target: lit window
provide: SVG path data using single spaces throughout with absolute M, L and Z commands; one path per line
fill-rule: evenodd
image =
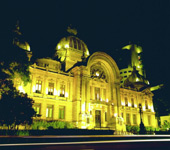
M 87 124 L 91 123 L 90 122 L 90 119 L 88 117 L 87 119 Z
M 106 100 L 106 89 L 103 89 L 103 100 Z
M 36 115 L 40 115 L 41 108 L 41 104 L 40 103 L 36 103 L 33 105 L 33 109 L 36 111 Z
M 100 88 L 96 87 L 95 88 L 95 100 L 100 100 Z
M 107 112 L 105 112 L 105 120 L 107 123 Z
M 37 80 L 36 83 L 36 88 L 35 92 L 37 93 L 41 93 L 42 87 L 42 81 L 41 80 Z
M 90 110 L 90 115 L 92 115 L 92 110 Z
M 123 111 L 121 114 L 122 118 L 125 117 L 123 115 Z
M 60 97 L 65 97 L 65 85 L 61 84 L 60 87 Z
M 146 99 L 145 102 L 145 108 L 148 109 L 148 103 Z
M 54 93 L 54 83 L 49 83 L 48 90 L 48 95 L 53 95 Z
M 65 106 L 59 106 L 59 119 L 65 119 Z
M 136 115 L 137 114 L 133 114 L 133 124 L 137 124 Z
M 126 115 L 126 124 L 130 124 L 130 114 L 128 112 Z
M 128 100 L 125 96 L 125 106 L 128 106 Z
M 92 88 L 94 87 L 90 86 L 90 98 L 92 101 L 93 97 L 93 93 Z
M 131 102 L 133 108 L 134 106 L 134 99 L 132 97 Z
M 151 116 L 149 114 L 148 119 L 148 125 L 151 125 Z
M 53 105 L 47 105 L 46 112 L 46 118 L 51 118 L 52 120 L 53 116 Z

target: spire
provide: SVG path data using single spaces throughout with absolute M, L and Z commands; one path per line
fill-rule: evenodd
M 67 29 L 67 32 L 71 33 L 69 34 L 77 35 L 77 31 L 74 27 L 73 29 L 71 24 Z
M 15 27 L 15 29 L 13 31 L 19 35 L 22 35 L 20 31 L 19 22 L 19 20 L 17 20 Z

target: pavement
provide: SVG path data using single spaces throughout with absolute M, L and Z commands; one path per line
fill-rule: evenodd
M 95 135 L 85 136 L 81 135 L 83 136 L 0 136 L 0 150 L 6 149 L 19 150 L 23 149 L 26 150 L 38 150 L 36 149 L 45 150 L 76 150 L 113 150 L 120 149 L 127 150 L 125 149 L 149 150 L 153 149 L 155 150 L 159 149 L 163 150 L 164 149 L 168 150 L 170 146 L 170 135 L 132 135 L 128 136 L 122 135 Z

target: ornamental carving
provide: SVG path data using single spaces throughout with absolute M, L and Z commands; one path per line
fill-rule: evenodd
M 105 73 L 103 69 L 102 70 L 101 66 L 99 66 L 93 65 L 90 70 L 91 78 L 95 79 L 99 79 L 107 82 L 107 78 Z

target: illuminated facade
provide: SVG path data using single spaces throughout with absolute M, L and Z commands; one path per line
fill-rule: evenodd
M 91 129 L 95 128 L 108 129 L 113 129 L 119 131 L 126 131 L 126 125 L 140 125 L 139 103 L 143 105 L 143 120 L 145 125 L 156 127 L 157 125 L 152 99 L 153 95 L 147 88 L 141 91 L 137 91 L 126 87 L 120 87 L 121 75 L 118 66 L 111 56 L 103 52 L 96 52 L 91 55 L 85 43 L 74 35 L 65 37 L 56 45 L 56 52 L 53 58 L 47 58 L 37 59 L 35 63 L 30 68 L 32 82 L 25 87 L 21 83 L 15 84 L 20 91 L 28 94 L 34 101 L 34 110 L 42 116 L 34 119 L 53 120 L 62 120 L 72 122 L 79 128 L 86 128 Z M 74 33 L 75 30 L 68 31 Z

